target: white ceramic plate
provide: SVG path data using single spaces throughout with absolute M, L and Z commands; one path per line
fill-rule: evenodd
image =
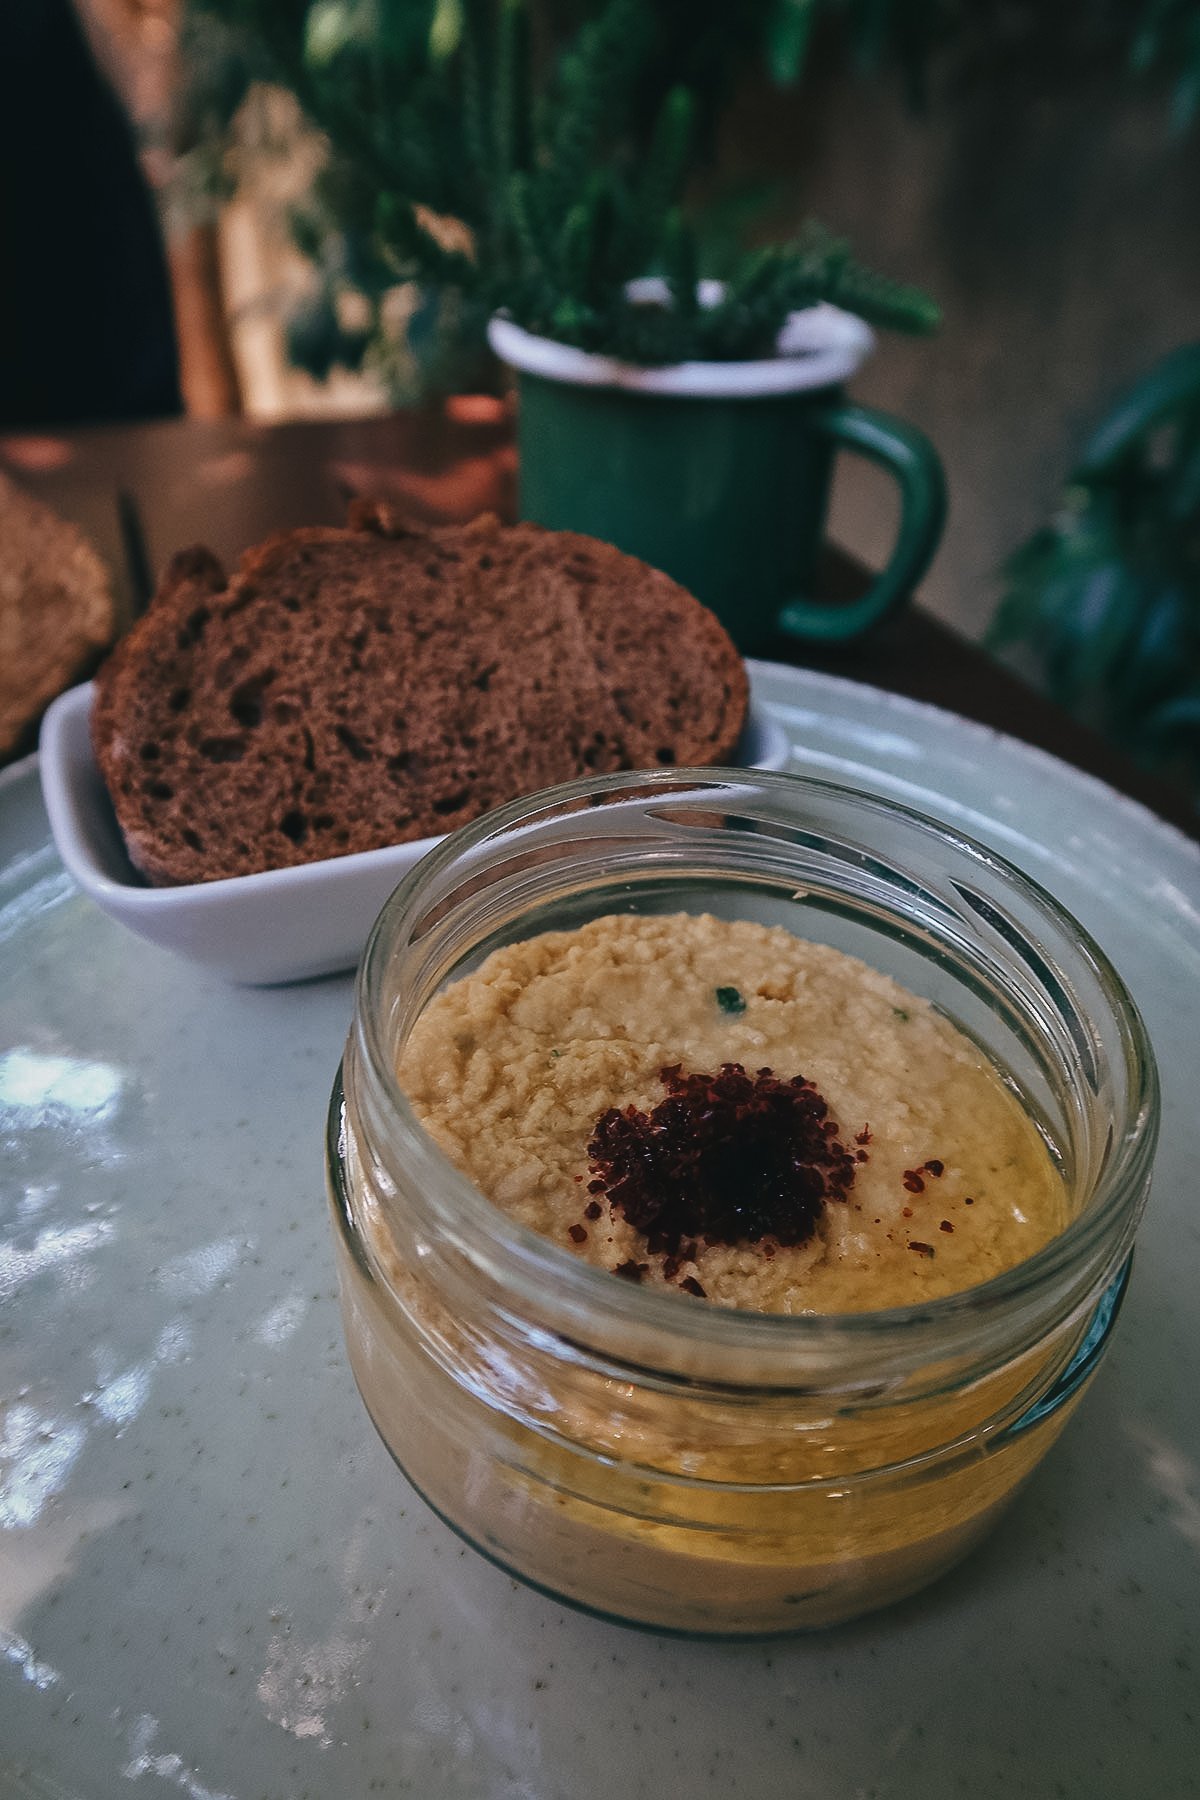
M 366 1419 L 343 1356 L 320 1171 L 321 1123 L 351 1004 L 347 979 L 260 990 L 234 986 L 129 934 L 77 890 L 51 844 L 32 766 L 0 782 L 0 1793 L 50 1800 L 365 1800 L 376 1793 L 433 1800 L 636 1800 L 1178 1800 L 1197 1791 L 1200 1588 L 1200 1106 L 1200 850 L 1135 806 L 1042 755 L 947 716 L 825 677 L 760 668 L 755 695 L 791 738 L 793 767 L 898 796 L 986 839 L 1055 891 L 1107 947 L 1133 991 L 1159 1051 L 1165 1098 L 1159 1173 L 1111 1356 L 1062 1441 L 989 1545 L 942 1584 L 890 1613 L 808 1640 L 720 1645 L 658 1639 L 578 1616 L 514 1584 L 453 1538 L 408 1491 Z
M 405 872 L 442 838 L 437 836 L 375 850 L 237 878 L 172 887 L 150 887 L 131 865 L 91 747 L 89 731 L 92 685 L 81 685 L 58 697 L 44 717 L 40 743 L 41 778 L 50 826 L 65 867 L 94 902 L 136 934 L 240 982 L 266 984 L 310 978 L 355 966 L 375 917 Z M 786 733 L 754 704 L 735 758 L 738 767 L 785 768 L 790 748 Z

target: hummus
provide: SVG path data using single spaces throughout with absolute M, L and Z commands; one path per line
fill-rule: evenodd
M 490 1200 L 522 1223 L 598 1266 L 726 1306 L 782 1313 L 841 1313 L 907 1305 L 977 1285 L 1031 1255 L 1067 1222 L 1064 1185 L 1037 1129 L 991 1063 L 932 1006 L 858 960 L 775 927 L 708 916 L 603 916 L 575 931 L 548 933 L 498 950 L 430 1002 L 405 1045 L 398 1073 L 420 1119 L 452 1160 Z M 715 1073 L 728 1064 L 814 1085 L 855 1168 L 847 1193 L 827 1200 L 804 1242 L 693 1240 L 680 1255 L 667 1255 L 603 1193 L 589 1149 L 597 1123 L 609 1108 L 650 1113 L 664 1098 L 663 1070 Z
M 343 1123 L 331 1160 L 345 1334 L 354 1374 L 380 1434 L 416 1488 L 463 1534 L 506 1568 L 579 1605 L 662 1628 L 704 1632 L 764 1632 L 830 1624 L 919 1589 L 977 1542 L 1062 1429 L 1079 1391 L 1028 1416 L 1072 1357 L 1088 1323 L 1073 1315 L 1030 1342 L 1017 1329 L 984 1368 L 970 1325 L 934 1336 L 930 1363 L 875 1380 L 841 1379 L 835 1351 L 865 1312 L 974 1286 L 1030 1255 L 1067 1222 L 1068 1192 L 1038 1131 L 995 1066 L 936 1009 L 854 958 L 776 928 L 703 916 L 614 915 L 499 949 L 428 1002 L 403 1047 L 398 1074 L 426 1128 L 492 1203 L 576 1257 L 667 1291 L 720 1327 L 714 1306 L 823 1316 L 835 1358 L 806 1381 L 776 1389 L 767 1355 L 724 1368 L 706 1331 L 684 1333 L 665 1374 L 636 1338 L 593 1337 L 586 1319 L 560 1331 L 553 1296 L 529 1318 L 512 1314 L 501 1269 L 481 1272 L 424 1224 L 419 1192 L 396 1164 L 396 1193 L 378 1187 L 351 1055 Z M 712 1076 L 740 1064 L 739 1082 L 808 1083 L 797 1106 L 813 1153 L 800 1172 L 819 1170 L 824 1137 L 834 1172 L 800 1231 L 754 1229 L 660 1246 L 604 1171 L 600 1120 L 649 1118 L 679 1082 Z M 743 1182 L 738 1143 L 723 1166 L 731 1192 Z

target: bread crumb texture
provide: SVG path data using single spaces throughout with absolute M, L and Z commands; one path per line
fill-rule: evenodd
M 609 915 L 571 932 L 545 934 L 495 951 L 476 971 L 446 987 L 423 1012 L 403 1052 L 398 1075 L 421 1120 L 452 1161 L 499 1207 L 579 1258 L 614 1272 L 640 1265 L 642 1282 L 695 1292 L 721 1305 L 782 1313 L 838 1313 L 907 1305 L 974 1286 L 1029 1257 L 1066 1223 L 1066 1191 L 1041 1137 L 1014 1096 L 973 1044 L 930 1005 L 856 959 L 778 928 L 702 915 Z M 597 1119 L 610 1107 L 650 1110 L 663 1099 L 662 1068 L 714 1072 L 727 1062 L 810 1080 L 825 1097 L 842 1141 L 863 1151 L 848 1199 L 826 1202 L 815 1236 L 798 1245 L 700 1243 L 681 1263 L 649 1253 L 646 1239 L 603 1199 L 596 1217 L 587 1150 Z M 733 1011 L 716 997 L 732 987 L 746 1002 Z
M 41 714 L 56 695 L 86 675 L 112 638 L 115 627 L 115 604 L 106 565 L 81 532 L 0 473 L 0 758 L 7 759 L 30 744 Z
M 524 792 L 593 772 L 728 761 L 744 725 L 749 689 L 739 656 L 715 617 L 668 577 L 594 539 L 483 518 L 466 527 L 410 532 L 379 506 L 359 508 L 352 528 L 313 528 L 280 535 L 245 555 L 233 578 L 203 549 L 176 557 L 154 602 L 101 670 L 93 719 L 94 748 L 133 861 L 153 883 L 198 883 L 442 834 Z

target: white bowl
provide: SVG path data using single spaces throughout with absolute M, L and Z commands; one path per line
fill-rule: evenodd
M 68 873 L 105 912 L 137 934 L 240 983 L 269 984 L 306 979 L 355 966 L 372 923 L 400 879 L 441 837 L 430 837 L 384 848 L 241 877 L 170 887 L 151 887 L 131 864 L 92 750 L 88 725 L 93 692 L 91 683 L 67 691 L 52 704 L 43 720 L 39 747 L 42 789 L 54 841 Z M 737 766 L 776 770 L 787 766 L 790 745 L 784 728 L 753 704 L 735 759 Z

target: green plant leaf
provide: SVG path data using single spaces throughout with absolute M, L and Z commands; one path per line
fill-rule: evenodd
M 1200 688 L 1196 688 L 1156 708 L 1147 722 L 1148 728 L 1156 739 L 1163 743 L 1176 739 L 1188 738 L 1193 751 L 1200 752 Z
M 585 309 L 591 319 L 604 303 L 606 283 L 616 225 L 616 211 L 609 186 L 601 175 L 591 178 L 583 195 L 569 211 L 560 234 L 554 264 L 554 273 L 558 285 Z
M 1053 520 L 1008 559 L 1005 589 L 985 641 L 1025 667 L 1032 663 L 1050 695 L 1105 731 L 1149 766 L 1167 770 L 1200 788 L 1200 749 L 1189 735 L 1200 685 L 1200 347 L 1192 345 L 1164 359 L 1116 405 L 1094 435 Z
M 444 62 L 454 55 L 461 45 L 464 31 L 464 9 L 463 0 L 436 0 L 429 28 L 428 41 L 431 56 L 435 62 Z
M 516 171 L 509 178 L 507 189 L 507 217 L 516 254 L 518 276 L 523 283 L 544 281 L 550 260 L 549 247 L 545 240 L 535 205 L 532 178 L 526 171 Z M 510 299 L 519 306 L 520 295 L 515 293 Z
M 496 59 L 495 94 L 495 139 L 496 179 L 501 192 L 505 191 L 512 176 L 531 168 L 533 147 L 531 132 L 533 109 L 530 94 L 530 51 L 528 10 L 523 0 L 502 0 L 499 17 Z
M 677 205 L 686 179 L 695 125 L 696 104 L 694 95 L 684 87 L 674 87 L 667 95 L 658 114 L 645 166 L 633 203 L 629 227 L 629 259 L 634 272 L 644 272 L 662 242 L 668 213 Z
M 313 70 L 325 69 L 350 46 L 369 42 L 373 23 L 370 7 L 361 0 L 317 0 L 309 9 L 304 29 L 303 55 L 306 63 Z
M 545 179 L 548 211 L 561 217 L 577 197 L 599 157 L 603 141 L 622 126 L 628 114 L 634 74 L 639 70 L 652 34 L 653 15 L 645 0 L 607 0 L 599 15 L 584 27 L 571 54 L 564 59 L 560 73 L 559 99 L 554 128 L 546 152 Z
M 678 323 L 681 337 L 690 331 L 698 306 L 698 258 L 695 234 L 679 208 L 673 208 L 667 216 L 663 236 L 663 271 L 671 297 L 671 310 Z
M 1114 686 L 1119 696 L 1119 710 L 1131 718 L 1149 712 L 1177 689 L 1181 670 L 1200 667 L 1200 623 L 1194 602 L 1183 584 L 1169 584 L 1144 592 L 1138 631 L 1117 672 Z
M 781 86 L 791 86 L 798 80 L 804 68 L 818 9 L 818 0 L 776 0 L 767 19 L 766 32 L 767 63 L 772 79 Z
M 462 133 L 464 146 L 474 178 L 483 185 L 492 171 L 495 152 L 495 129 L 492 110 L 495 97 L 490 87 L 489 68 L 493 51 L 491 40 L 491 9 L 486 0 L 465 0 L 462 9 L 460 38 L 461 50 Z

